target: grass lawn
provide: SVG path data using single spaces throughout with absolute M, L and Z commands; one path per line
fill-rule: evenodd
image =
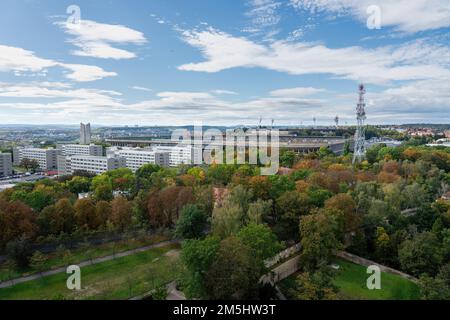
M 73 264 L 99 257 L 111 255 L 115 252 L 118 253 L 164 241 L 169 239 L 161 235 L 152 235 L 139 239 L 123 240 L 115 243 L 113 242 L 103 244 L 95 246 L 89 246 L 88 249 L 82 247 L 71 251 L 68 257 L 66 253 L 66 259 L 69 258 L 70 263 Z M 0 282 L 7 281 L 12 278 L 17 278 L 21 276 L 29 275 L 38 272 L 30 267 L 23 269 L 11 269 L 5 264 L 0 264 Z M 48 260 L 46 264 L 46 271 L 67 265 L 64 256 L 65 252 L 54 252 L 54 253 L 47 255 Z
M 127 299 L 142 294 L 177 278 L 180 271 L 178 260 L 178 245 L 170 245 L 165 247 L 152 249 L 148 251 L 82 268 L 81 275 L 82 291 L 69 291 L 66 286 L 67 274 L 62 273 L 19 284 L 9 288 L 0 289 L 0 299 L 17 299 L 21 300 L 36 299 Z
M 349 300 L 412 300 L 421 298 L 418 286 L 413 282 L 393 274 L 387 273 L 382 273 L 381 278 L 381 290 L 369 290 L 366 285 L 367 278 L 371 275 L 366 273 L 366 267 L 359 265 L 340 259 L 336 259 L 335 263 L 339 265 L 340 267 L 335 278 L 334 283 L 339 288 L 339 298 Z M 288 292 L 295 287 L 295 274 L 280 282 L 280 288 L 284 294 L 289 298 L 293 298 Z

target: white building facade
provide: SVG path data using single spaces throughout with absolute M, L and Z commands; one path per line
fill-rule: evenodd
M 61 155 L 65 156 L 80 155 L 101 156 L 103 156 L 103 146 L 99 145 L 89 144 L 91 145 L 73 144 L 69 144 L 65 145 L 62 145 L 59 147 L 61 151 Z
M 84 155 L 75 155 L 71 156 L 66 157 L 60 156 L 58 160 L 58 168 L 59 174 L 71 174 L 76 171 L 86 171 L 95 174 L 101 174 L 110 170 L 113 170 L 121 168 L 126 168 L 126 159 L 122 157 L 104 157 Z
M 170 154 L 167 152 L 158 152 L 153 150 L 137 149 L 125 149 L 121 150 L 115 151 L 115 154 L 120 157 L 126 158 L 126 166 L 134 172 L 135 172 L 141 167 L 146 164 L 156 164 L 162 166 L 169 166 L 170 162 Z
M 201 148 L 198 148 L 198 150 L 192 146 L 156 146 L 151 149 L 156 152 L 169 152 L 169 166 L 175 167 L 183 164 L 190 165 L 196 163 L 201 163 Z M 196 159 L 200 156 L 200 160 Z
M 57 168 L 57 160 L 58 150 L 54 149 L 29 148 L 28 148 L 22 148 L 16 150 L 15 155 L 15 159 L 17 156 L 17 165 L 24 159 L 36 160 L 39 164 L 39 168 L 43 170 L 51 170 Z

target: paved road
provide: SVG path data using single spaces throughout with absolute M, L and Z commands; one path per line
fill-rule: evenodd
M 83 261 L 77 264 L 79 267 L 83 267 L 104 262 L 109 261 L 114 259 L 131 255 L 138 253 L 147 251 L 154 248 L 163 247 L 168 245 L 173 244 L 179 243 L 179 240 L 170 240 L 134 249 L 122 252 L 116 254 L 97 258 L 90 260 Z M 66 267 L 61 267 L 56 269 L 55 269 L 44 272 L 41 274 L 38 273 L 27 276 L 17 278 L 12 280 L 6 281 L 0 283 L 0 289 L 10 287 L 17 284 L 38 279 L 42 277 L 48 276 L 64 272 L 66 272 Z

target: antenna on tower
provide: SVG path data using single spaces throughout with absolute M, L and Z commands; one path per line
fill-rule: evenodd
M 261 129 L 262 119 L 262 117 L 260 116 L 258 125 L 258 129 Z
M 357 126 L 355 136 L 355 143 L 354 150 L 353 165 L 357 162 L 361 162 L 365 157 L 366 152 L 365 143 L 365 123 L 366 117 L 365 106 L 366 108 L 365 99 L 365 94 L 366 92 L 364 84 L 359 84 L 359 100 L 357 106 L 356 112 L 357 118 Z
M 314 129 L 316 126 L 316 117 L 315 116 L 313 117 Z
M 271 129 L 273 129 L 274 123 L 275 120 L 273 118 L 271 121 Z
M 336 125 L 336 128 L 340 127 L 339 126 L 339 117 L 337 114 L 334 120 Z

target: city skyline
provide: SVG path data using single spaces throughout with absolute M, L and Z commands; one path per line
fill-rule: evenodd
M 296 0 L 287 1 L 251 0 L 240 3 L 197 1 L 193 3 L 155 1 L 144 3 L 138 1 L 98 3 L 61 1 L 57 2 L 34 1 L 6 1 L 0 16 L 3 26 L 0 30 L 0 124 L 73 124 L 88 122 L 100 125 L 191 125 L 201 121 L 204 125 L 256 125 L 261 116 L 267 126 L 273 118 L 276 125 L 312 125 L 317 118 L 317 125 L 332 125 L 337 114 L 341 124 L 356 125 L 357 86 L 361 81 L 367 85 L 367 124 L 436 123 L 449 123 L 450 90 L 450 13 L 445 1 L 416 1 L 414 6 L 408 6 L 404 0 L 397 7 L 389 1 L 322 1 Z M 369 26 L 368 20 L 375 11 L 366 10 L 374 4 L 380 9 L 380 26 Z M 76 20 L 79 7 L 81 20 Z

